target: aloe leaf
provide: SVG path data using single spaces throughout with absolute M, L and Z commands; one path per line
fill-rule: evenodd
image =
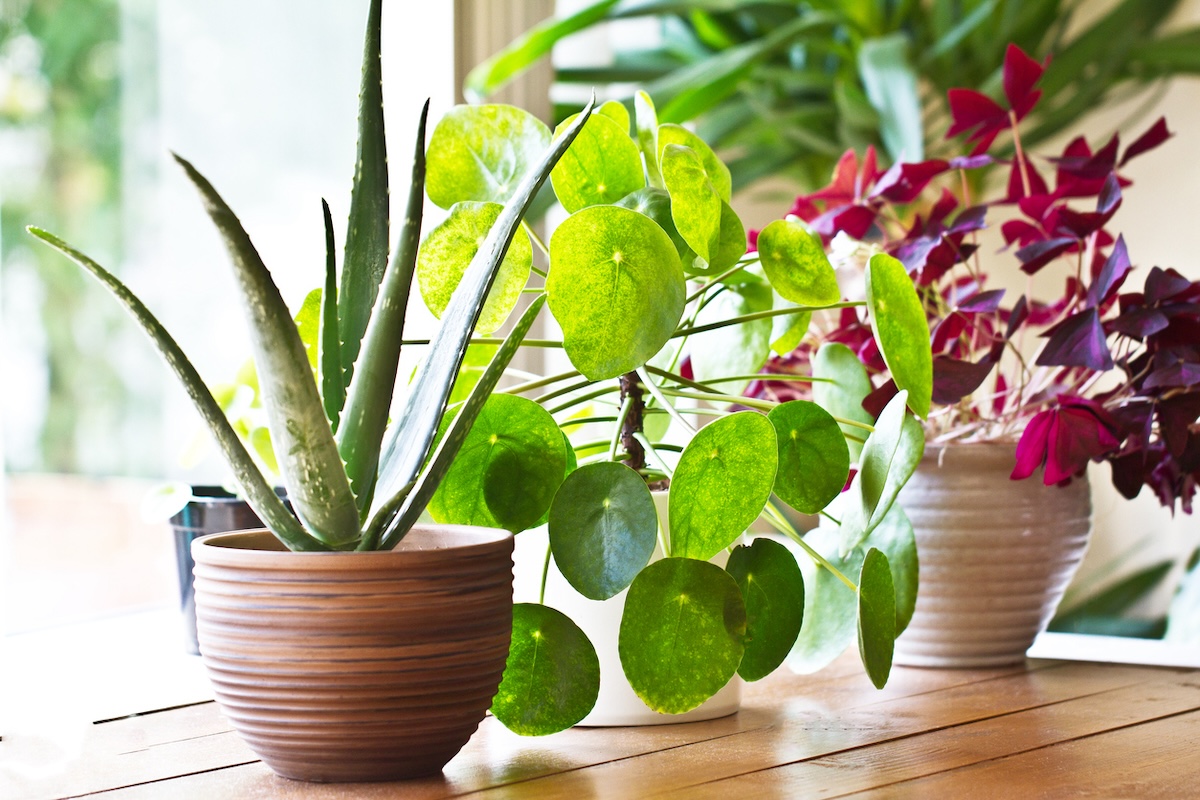
M 306 532 L 264 479 L 217 402 L 194 367 L 169 333 L 136 296 L 118 279 L 89 257 L 46 231 L 30 226 L 29 232 L 66 256 L 90 273 L 106 287 L 142 327 L 176 375 L 201 416 L 209 426 L 247 501 L 263 521 L 282 542 L 292 550 L 328 550 L 326 546 Z
M 387 264 L 389 244 L 389 209 L 387 163 L 381 79 L 380 39 L 381 17 L 381 0 L 372 0 L 369 11 L 359 103 L 359 135 L 340 291 L 338 297 L 339 322 L 345 385 L 350 385 L 355 364 Z
M 328 203 L 323 198 L 322 203 L 325 229 L 326 251 L 326 272 L 321 304 L 318 357 L 318 372 L 321 382 L 321 393 L 326 415 L 332 430 L 337 430 L 341 410 L 345 400 L 345 389 L 337 315 L 337 284 L 335 244 L 332 218 Z
M 549 19 L 533 28 L 515 40 L 503 50 L 472 69 L 464 83 L 464 93 L 470 102 L 479 103 L 547 54 L 558 41 L 571 34 L 592 26 L 606 17 L 609 10 L 619 0 L 601 0 L 568 17 Z
M 541 294 L 531 303 L 500 346 L 490 364 L 455 417 L 429 461 L 429 465 L 415 482 L 404 485 L 399 491 L 405 495 L 397 513 L 389 521 L 386 509 L 398 505 L 390 498 L 368 528 L 367 546 L 373 547 L 375 537 L 382 531 L 382 549 L 390 549 L 396 546 L 416 521 L 432 497 L 452 463 L 480 411 L 501 377 L 545 302 L 545 295 Z
M 441 324 L 428 349 L 428 353 L 413 381 L 403 409 L 387 440 L 381 461 L 378 492 L 386 498 L 416 477 L 427 456 L 466 351 L 467 345 L 495 276 L 524 214 L 555 163 L 571 144 L 591 114 L 594 103 L 589 103 L 572 126 L 545 153 L 541 161 L 524 178 L 519 189 L 494 224 L 486 241 L 472 260 L 442 317 Z
M 425 135 L 429 104 L 427 99 L 419 119 L 405 221 L 401 230 L 394 260 L 385 275 L 363 343 L 360 369 L 352 381 L 337 438 L 338 448 L 360 512 L 367 508 L 372 495 L 380 451 L 396 380 L 408 299 L 411 289 L 422 222 L 425 172 Z
M 291 502 L 307 528 L 320 540 L 336 548 L 351 543 L 359 537 L 358 511 L 296 325 L 273 280 L 237 217 L 204 177 L 185 159 L 175 156 L 203 198 L 208 213 L 224 239 L 238 279 L 269 426 Z

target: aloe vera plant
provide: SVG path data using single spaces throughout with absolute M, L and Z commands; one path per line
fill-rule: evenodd
M 544 148 L 514 177 L 507 203 L 476 256 L 455 268 L 464 276 L 435 336 L 421 371 L 409 386 L 406 409 L 384 438 L 401 349 L 406 305 L 414 271 L 424 195 L 426 106 L 419 123 L 406 218 L 390 263 L 385 138 L 380 82 L 381 3 L 373 0 L 369 13 L 359 116 L 359 148 L 339 291 L 331 219 L 325 207 L 327 251 L 319 348 L 320 390 L 294 320 L 251 240 L 226 202 L 192 164 L 177 156 L 227 246 L 237 278 L 278 466 L 297 516 L 291 515 L 272 489 L 193 366 L 165 328 L 126 285 L 90 257 L 42 229 L 29 231 L 89 271 L 125 306 L 154 342 L 209 426 L 248 502 L 279 539 L 293 550 L 365 550 L 394 546 L 414 523 L 426 499 L 441 478 L 482 403 L 503 372 L 543 301 L 535 300 L 496 351 L 435 453 L 430 452 L 473 328 L 523 214 L 539 187 L 590 115 L 590 107 L 558 141 Z
M 554 194 L 567 213 L 546 244 L 526 230 L 548 262 L 543 284 L 524 245 L 501 267 L 479 329 L 489 332 L 511 313 L 522 292 L 543 296 L 562 337 L 524 343 L 563 351 L 571 368 L 504 387 L 489 396 L 427 508 L 436 521 L 504 527 L 517 532 L 545 524 L 550 538 L 543 571 L 553 563 L 577 593 L 596 601 L 626 593 L 619 641 L 623 675 L 649 708 L 672 714 L 695 708 L 738 674 L 749 681 L 765 677 L 787 659 L 803 669 L 819 669 L 857 637 L 867 672 L 880 687 L 888 678 L 893 640 L 906 623 L 915 601 L 916 556 L 911 527 L 893 500 L 924 451 L 920 427 L 906 409 L 927 414 L 931 379 L 928 346 L 911 280 L 886 257 L 871 269 L 863 301 L 847 303 L 818 237 L 794 221 L 764 231 L 753 254 L 730 198 L 730 172 L 704 141 L 684 127 L 659 123 L 649 97 L 641 94 L 633 117 L 621 103 L 606 102 L 590 117 L 550 174 Z M 565 136 L 581 119 L 569 116 L 554 132 L 520 109 L 485 105 L 459 107 L 440 122 L 430 139 L 428 193 L 450 216 L 421 243 L 416 277 L 428 307 L 438 315 L 458 278 L 455 265 L 472 252 L 511 190 L 511 175 L 539 149 Z M 597 698 L 600 662 L 585 632 L 546 597 L 543 578 L 542 602 L 517 604 L 509 664 L 492 712 L 518 733 L 543 735 L 575 723 L 590 711 Z M 802 339 L 814 310 L 864 308 L 884 354 L 905 364 L 900 395 L 877 420 L 863 414 L 856 364 L 838 363 L 818 374 L 786 377 L 824 386 L 819 400 L 779 404 L 738 396 L 774 352 L 787 352 Z M 804 537 L 790 523 L 786 508 L 829 515 L 826 528 Z M 792 546 L 770 538 L 736 542 L 761 517 Z M 667 490 L 667 513 L 661 521 L 650 488 Z M 493 340 L 481 335 L 472 346 L 485 349 Z M 710 560 L 728 551 L 724 569 Z

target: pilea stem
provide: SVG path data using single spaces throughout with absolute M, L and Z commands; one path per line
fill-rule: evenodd
M 539 603 L 544 605 L 546 588 L 548 580 L 548 575 L 552 554 L 552 548 L 548 543 L 542 573 L 539 596 Z
M 643 429 L 645 403 L 641 384 L 637 372 L 630 372 L 620 376 L 621 423 L 618 427 L 617 435 L 614 439 L 619 438 L 621 446 L 630 455 L 628 466 L 636 471 L 646 467 L 645 450 L 638 438 Z
M 809 545 L 773 503 L 768 501 L 765 509 L 767 513 L 766 521 L 801 547 L 817 565 L 829 571 L 852 591 L 858 594 L 858 587 L 845 575 L 823 556 Z

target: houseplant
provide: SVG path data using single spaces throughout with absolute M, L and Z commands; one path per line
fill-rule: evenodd
M 959 459 L 989 460 L 996 477 L 978 479 L 977 492 L 1007 509 L 991 513 L 1016 521 L 1014 533 L 1027 543 L 1039 536 L 1030 520 L 1018 519 L 1017 503 L 1031 503 L 1029 515 L 1046 517 L 1054 507 L 1065 515 L 1034 551 L 1003 550 L 991 534 L 988 544 L 966 540 L 980 562 L 973 584 L 942 600 L 932 575 L 963 573 L 963 551 L 937 550 L 959 568 L 942 570 L 925 547 L 927 613 L 919 605 L 911 644 L 900 642 L 900 658 L 921 663 L 993 663 L 1016 659 L 1048 619 L 1084 549 L 1090 511 L 1084 470 L 1091 459 L 1108 461 L 1116 489 L 1129 498 L 1148 485 L 1165 505 L 1189 511 L 1200 464 L 1197 330 L 1200 317 L 1200 287 L 1172 270 L 1151 269 L 1141 292 L 1120 292 L 1133 267 L 1124 240 L 1106 231 L 1128 182 L 1117 173 L 1130 159 L 1162 143 L 1170 135 L 1161 119 L 1122 152 L 1117 136 L 1095 152 L 1082 136 L 1049 162 L 1054 168 L 1053 188 L 1021 142 L 1018 125 L 1037 105 L 1044 66 L 1011 45 L 1005 59 L 1003 105 L 970 89 L 950 92 L 953 123 L 947 135 L 968 134 L 972 152 L 956 159 L 899 164 L 882 173 L 869 150 L 861 162 L 848 152 L 829 188 L 798 198 L 791 212 L 809 222 L 853 273 L 855 260 L 875 249 L 901 258 L 923 297 L 934 355 L 934 409 L 925 425 L 930 444 L 928 459 L 906 491 L 908 512 L 917 515 L 918 493 L 938 494 L 932 475 L 962 474 Z M 1000 230 L 1025 276 L 1055 266 L 1063 294 L 1048 304 L 1024 295 L 1010 305 L 988 279 L 999 272 L 995 258 L 981 258 L 976 238 L 990 212 L 1009 205 L 1017 211 Z M 894 389 L 859 320 L 846 312 L 826 323 L 814 373 L 823 353 L 853 353 L 875 381 L 863 385 L 866 406 L 876 408 Z M 960 195 L 972 185 L 961 173 L 995 164 L 1009 173 L 999 198 L 989 203 Z M 988 643 L 953 633 L 955 626 L 982 630 L 981 619 L 953 621 L 932 616 L 936 604 L 945 611 L 988 608 L 985 617 L 1008 630 Z M 1015 480 L 1029 478 L 1040 469 L 1045 486 L 1063 485 L 1052 492 L 1013 487 L 1026 499 L 996 500 L 1008 474 Z M 1015 157 L 1003 162 L 988 153 L 998 136 L 1010 132 Z M 1018 563 L 1007 577 L 1001 577 L 1000 554 L 1010 552 Z M 792 389 L 759 385 L 755 392 L 772 397 Z M 988 580 L 1011 585 L 995 587 L 999 598 L 983 599 Z M 812 353 L 800 350 L 787 358 L 795 366 L 809 361 Z M 942 175 L 949 179 L 939 193 L 929 187 Z M 1032 354 L 1035 335 L 1045 340 Z M 1051 544 L 1066 548 L 1054 556 Z M 1032 585 L 1039 571 L 1045 583 Z
M 730 153 L 735 187 L 743 187 L 764 176 L 786 174 L 807 189 L 822 184 L 841 151 L 874 145 L 883 148 L 882 161 L 920 161 L 925 154 L 945 155 L 937 137 L 949 110 L 944 101 L 948 88 L 965 86 L 988 92 L 999 87 L 998 69 L 1006 43 L 1013 42 L 1037 58 L 1051 53 L 1064 66 L 1042 84 L 1046 97 L 1025 131 L 1026 145 L 1035 145 L 1069 128 L 1081 114 L 1099 105 L 1144 92 L 1168 76 L 1196 74 L 1195 54 L 1200 28 L 1172 26 L 1179 0 L 1127 0 L 1102 5 L 1048 0 L 1018 0 L 849 3 L 746 0 L 598 0 L 569 15 L 546 20 L 476 67 L 463 84 L 467 98 L 485 98 L 550 52 L 554 45 L 572 34 L 610 23 L 652 19 L 662 32 L 660 42 L 624 48 L 615 32 L 612 64 L 558 66 L 555 83 L 566 88 L 607 87 L 613 97 L 631 101 L 631 84 L 646 89 L 669 122 L 695 121 L 698 132 L 718 150 Z
M 544 602 L 517 605 L 510 661 L 493 711 L 505 724 L 522 733 L 548 733 L 577 722 L 597 704 L 597 657 L 573 605 L 544 588 L 549 574 L 562 575 L 584 605 L 616 598 L 620 628 L 608 681 L 626 680 L 645 704 L 659 713 L 685 713 L 721 689 L 735 673 L 754 680 L 778 667 L 799 637 L 802 648 L 839 641 L 843 649 L 859 631 L 866 669 L 880 686 L 887 677 L 891 639 L 911 608 L 916 569 L 910 531 L 888 510 L 919 456 L 922 439 L 904 404 L 926 414 L 931 380 L 929 348 L 917 296 L 898 263 L 883 263 L 867 276 L 870 298 L 845 304 L 820 244 L 801 230 L 788 231 L 746 259 L 743 226 L 729 204 L 730 173 L 702 140 L 679 126 L 658 123 L 650 98 L 640 95 L 635 118 L 616 102 L 602 105 L 550 175 L 555 194 L 568 214 L 545 246 L 547 305 L 564 336 L 525 343 L 563 349 L 571 369 L 507 388 L 490 398 L 428 508 L 439 522 L 497 525 L 518 532 L 548 520 L 549 548 L 539 555 Z M 803 335 L 813 309 L 869 305 L 883 352 L 912 365 L 899 379 L 906 392 L 877 424 L 845 420 L 849 434 L 816 402 L 777 404 L 739 399 L 735 391 L 761 367 L 771 346 L 786 350 Z M 547 141 L 552 133 L 529 115 L 499 106 L 457 108 L 434 130 L 429 147 L 429 195 L 451 213 L 423 242 L 417 270 L 424 298 L 436 314 L 456 276 L 425 268 L 425 257 L 475 244 L 487 206 L 506 185 L 504 157 L 483 146 L 487 128 L 463 124 L 469 113 Z M 789 527 L 779 500 L 815 514 L 841 495 L 849 476 L 848 435 L 873 453 L 845 496 L 846 522 L 816 549 Z M 810 554 L 811 576 L 805 581 L 790 552 L 771 540 L 732 547 L 762 513 Z M 494 326 L 510 309 L 531 268 L 526 260 L 497 284 Z M 477 173 L 464 174 L 442 167 L 456 147 L 479 153 Z M 658 514 L 650 488 L 666 488 L 669 514 Z M 521 464 L 533 465 L 519 488 L 509 476 Z M 730 549 L 728 570 L 708 560 Z M 887 320 L 875 311 L 886 302 L 893 308 Z M 679 629 L 681 603 L 688 624 Z
M 339 289 L 331 217 L 325 206 L 327 254 L 320 332 L 319 391 L 300 335 L 268 272 L 232 211 L 197 170 L 178 158 L 227 244 L 239 283 L 275 450 L 295 516 L 291 515 L 260 473 L 215 400 L 171 337 L 133 293 L 97 263 L 42 229 L 30 232 L 73 259 L 105 285 L 146 330 L 206 420 L 244 495 L 271 533 L 221 534 L 195 544 L 200 645 L 220 704 L 243 738 L 280 775 L 316 780 L 379 780 L 437 771 L 465 743 L 491 701 L 503 669 L 511 628 L 511 535 L 495 530 L 413 527 L 419 514 L 543 301 L 537 298 L 500 345 L 436 445 L 432 446 L 472 331 L 527 204 L 589 115 L 591 109 L 515 176 L 510 199 L 472 263 L 456 265 L 463 276 L 394 425 L 385 434 L 418 240 L 424 191 L 424 114 L 419 128 L 406 218 L 394 259 L 388 263 L 387 176 L 380 81 L 380 2 L 371 3 L 364 57 L 357 166 Z
M 332 595 L 312 599 L 314 583 L 341 593 L 341 582 L 320 571 L 357 560 L 376 586 L 380 560 L 430 561 L 429 530 L 411 527 L 426 506 L 439 520 L 520 531 L 547 515 L 569 520 L 554 550 L 559 566 L 594 595 L 645 586 L 631 635 L 638 684 L 663 711 L 682 710 L 703 700 L 739 670 L 759 678 L 783 660 L 797 636 L 799 571 L 788 551 L 767 541 L 735 550 L 729 572 L 706 563 L 761 514 L 771 493 L 816 512 L 841 493 L 850 475 L 846 437 L 835 418 L 812 402 L 755 406 L 772 414 L 703 410 L 717 421 L 699 430 L 686 449 L 648 436 L 637 414 L 686 416 L 666 398 L 697 394 L 715 403 L 742 402 L 711 384 L 738 374 L 704 374 L 703 349 L 690 353 L 691 379 L 680 374 L 674 342 L 718 330 L 748 330 L 756 345 L 731 347 L 730 353 L 759 352 L 772 318 L 800 321 L 781 326 L 785 342 L 802 335 L 811 309 L 842 305 L 831 267 L 810 236 L 782 236 L 770 260 L 744 259 L 745 232 L 729 204 L 730 175 L 704 142 L 679 126 L 658 125 L 648 101 L 639 112 L 636 140 L 625 108 L 613 103 L 550 130 L 526 113 L 504 106 L 459 107 L 440 121 L 425 148 L 419 134 L 408 217 L 398 254 L 384 276 L 367 279 L 366 265 L 382 266 L 386 252 L 382 118 L 378 102 L 378 5 L 374 3 L 368 41 L 358 169 L 340 290 L 336 290 L 332 243 L 323 294 L 316 387 L 300 336 L 231 212 L 189 164 L 184 166 L 206 200 L 250 292 L 258 371 L 269 412 L 287 402 L 303 424 L 270 424 L 273 443 L 299 523 L 284 516 L 222 414 L 141 304 L 98 265 L 42 231 L 34 232 L 88 268 L 127 303 L 181 372 L 263 521 L 292 549 L 394 552 L 251 553 L 249 571 L 280 561 L 301 572 L 270 615 L 257 606 L 252 631 L 226 636 L 227 590 L 248 580 L 225 577 L 244 552 L 234 542 L 264 548 L 268 534 L 210 538 L 196 547 L 201 649 L 222 681 L 246 663 L 291 672 L 310 659 L 328 671 L 297 696 L 294 685 L 270 690 L 282 707 L 268 716 L 283 729 L 297 726 L 292 711 L 329 695 L 348 696 L 356 711 L 329 736 L 353 739 L 354 757 L 327 740 L 285 761 L 263 730 L 263 703 L 244 685 L 221 689 L 228 713 L 277 771 L 320 778 L 394 775 L 439 768 L 470 731 L 425 763 L 397 762 L 395 742 L 366 747 L 359 733 L 383 703 L 365 696 L 368 679 L 320 653 L 288 657 L 275 643 L 313 635 L 301 623 L 328 617 L 338 634 L 384 616 L 392 644 L 454 631 L 449 623 L 394 608 L 343 612 Z M 924 414 L 932 374 L 918 368 L 900 378 L 901 392 L 876 425 L 846 421 L 871 454 L 846 493 L 847 519 L 822 554 L 795 534 L 839 594 L 822 607 L 818 589 L 807 596 L 811 631 L 823 620 L 859 642 L 867 672 L 879 686 L 887 679 L 895 631 L 907 618 L 916 584 L 911 532 L 883 523 L 921 448 L 905 404 Z M 521 733 L 548 733 L 576 722 L 595 701 L 598 680 L 591 645 L 572 622 L 546 606 L 471 599 L 465 582 L 477 559 L 461 553 L 424 568 L 435 588 L 396 584 L 395 593 L 440 600 L 463 626 L 507 615 L 503 649 L 472 632 L 489 659 L 510 652 L 494 712 Z M 566 409 L 620 391 L 643 398 L 624 402 L 616 434 L 644 446 L 648 461 L 633 469 L 618 455 L 566 472 L 581 444 L 568 444 L 553 414 L 522 394 L 550 386 Z M 915 291 L 898 266 L 888 262 L 869 275 L 870 305 L 883 351 L 929 365 L 929 352 Z M 406 298 L 414 278 L 442 325 L 429 347 L 391 428 L 384 433 Z M 545 289 L 532 262 L 533 231 L 520 217 L 546 174 L 569 215 L 551 238 Z M 562 347 L 576 369 L 493 392 L 517 345 Z M 673 512 L 665 559 L 647 565 L 657 528 L 646 482 L 674 471 Z M 659 647 L 658 625 L 680 617 L 681 598 L 695 606 L 680 645 L 712 637 L 715 648 Z M 417 248 L 422 189 L 450 213 Z M 525 338 L 543 305 L 565 331 L 562 342 Z M 495 691 L 489 674 L 447 693 L 458 698 Z M 884 303 L 908 311 L 909 325 L 889 325 L 875 311 Z M 491 551 L 512 540 L 450 528 L 451 538 L 484 537 Z M 448 657 L 426 660 L 432 670 L 463 680 Z M 432 696 L 423 685 L 392 687 L 392 697 Z M 437 738 L 415 724 L 409 733 L 427 747 Z M 677 466 L 654 461 L 673 447 L 682 451 Z M 534 296 L 515 324 L 506 321 L 526 294 Z M 286 373 L 276 363 L 277 341 L 287 346 Z M 378 674 L 380 658 L 353 659 Z M 718 321 L 703 316 L 730 302 Z M 505 339 L 489 335 L 509 324 Z

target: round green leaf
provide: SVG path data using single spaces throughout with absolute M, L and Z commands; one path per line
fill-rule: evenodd
M 862 405 L 863 400 L 870 394 L 873 388 L 864 366 L 851 349 L 844 344 L 827 342 L 819 348 L 812 362 L 812 376 L 824 380 L 815 380 L 812 387 L 814 401 L 837 417 L 871 425 L 874 420 Z M 847 440 L 851 460 L 858 462 L 867 430 L 856 426 L 840 424 L 843 432 L 855 438 Z
M 747 239 L 744 227 L 740 218 L 728 202 L 722 201 L 717 248 L 712 254 L 712 259 L 702 271 L 697 264 L 697 274 L 713 274 L 723 272 L 735 265 L 747 251 Z
M 809 514 L 817 514 L 841 493 L 849 474 L 849 452 L 841 428 L 829 413 L 813 402 L 797 400 L 781 404 L 769 413 L 768 418 L 775 427 L 778 443 L 779 464 L 774 490 L 779 497 L 798 511 Z
M 495 394 L 488 398 L 449 469 L 431 500 L 427 509 L 437 522 L 499 527 L 518 532 L 532 526 L 548 508 L 565 474 L 566 456 L 562 433 L 548 412 L 532 401 L 512 395 Z
M 866 554 L 860 575 L 858 605 L 858 639 L 861 658 L 869 677 L 876 688 L 882 689 L 886 683 L 891 669 L 896 631 L 896 618 L 895 597 L 891 570 L 886 556 L 879 549 L 871 548 Z
M 667 234 L 648 217 L 628 209 L 611 206 L 594 206 L 575 213 L 557 228 L 550 241 L 550 270 L 546 285 L 551 311 L 563 330 L 565 351 L 573 364 L 591 381 L 616 377 L 642 365 L 662 348 L 678 325 L 684 309 L 685 281 L 676 251 Z
M 463 201 L 486 201 L 504 203 L 513 197 L 524 175 L 535 166 L 552 141 L 548 127 L 527 111 L 508 105 L 459 105 L 448 112 L 435 127 L 427 151 L 426 191 L 431 201 L 445 209 Z
M 593 708 L 599 692 L 600 669 L 596 650 L 581 629 L 561 612 L 540 604 L 515 604 L 514 609 L 512 640 L 504 674 L 491 708 L 492 713 L 509 729 L 521 735 L 545 735 L 566 729 L 583 719 Z
M 670 196 L 665 190 L 651 187 L 644 187 L 621 199 L 615 205 L 642 213 L 656 222 L 668 235 L 674 244 L 686 272 L 695 255 L 679 233 L 672 218 Z
M 828 570 L 818 565 L 806 554 L 797 554 L 797 560 L 804 578 L 806 590 L 805 599 L 804 624 L 795 645 L 787 659 L 788 667 L 797 673 L 808 674 L 822 669 L 843 653 L 854 639 L 856 628 L 857 594 Z M 840 533 L 836 527 L 820 527 L 805 535 L 805 541 L 847 576 L 858 574 L 864 556 L 860 550 L 853 550 L 844 559 L 839 556 L 838 543 Z
M 709 562 L 670 557 L 650 564 L 635 578 L 626 597 L 618 647 L 623 670 L 633 690 L 651 709 L 664 713 L 682 713 L 696 707 L 720 690 L 734 675 L 743 658 L 746 627 L 746 609 L 737 585 L 729 574 Z
M 895 589 L 896 629 L 897 637 L 904 631 L 912 618 L 917 598 L 919 578 L 918 553 L 912 525 L 899 503 L 893 504 L 882 521 L 865 541 L 863 546 L 876 547 L 886 555 L 891 567 L 893 584 Z
M 753 412 L 742 412 L 718 419 L 700 430 L 682 453 L 669 490 L 669 521 L 672 555 L 703 560 L 711 558 L 734 541 L 761 513 L 773 489 L 777 465 L 777 447 L 774 429 L 766 416 Z
M 886 254 L 878 253 L 870 258 L 866 272 L 867 299 L 871 323 L 880 351 L 898 388 L 908 391 L 908 406 L 918 418 L 925 418 L 929 414 L 932 396 L 932 359 L 930 335 L 926 315 L 916 291 L 915 285 L 900 261 Z
M 416 271 L 422 297 L 433 315 L 440 319 L 463 275 L 503 209 L 499 203 L 461 202 L 454 205 L 446 219 L 429 233 L 421 244 L 417 256 Z M 532 247 L 528 235 L 519 231 L 514 237 L 497 273 L 478 320 L 475 330 L 486 335 L 492 333 L 504 323 L 516 305 L 528 280 L 532 264 Z
M 639 571 L 648 563 L 656 545 L 658 520 L 653 500 L 644 480 L 634 471 L 620 463 L 600 462 L 580 467 L 565 480 L 555 496 L 549 515 L 549 537 L 556 565 L 571 585 L 581 594 L 593 600 L 605 600 L 627 588 Z
M 811 324 L 812 316 L 811 310 L 788 315 L 782 315 L 773 319 L 772 324 L 772 334 L 771 349 L 779 355 L 786 356 L 799 346 Z M 796 306 L 781 297 L 775 303 L 775 308 L 785 308 Z
M 719 251 L 723 202 L 711 182 L 695 152 L 684 146 L 670 144 L 662 150 L 661 168 L 666 187 L 670 194 L 672 214 L 677 230 L 698 257 L 708 264 Z
M 785 546 L 766 538 L 756 538 L 750 546 L 741 545 L 735 548 L 729 558 L 726 569 L 737 583 L 745 603 L 747 615 L 747 633 L 745 651 L 738 673 L 747 681 L 755 681 L 765 677 L 782 664 L 793 646 L 802 627 L 804 607 L 804 584 L 802 574 L 796 560 Z
M 756 374 L 764 365 L 770 354 L 770 344 L 773 322 L 766 318 L 736 324 L 690 336 L 689 351 L 694 379 L 701 382 L 717 380 L 731 376 Z M 771 310 L 775 295 L 764 281 L 750 281 L 727 289 L 716 295 L 699 313 L 696 320 L 698 325 L 713 323 L 752 313 Z M 727 394 L 740 394 L 750 381 L 736 382 L 722 381 L 714 387 Z
M 623 128 L 609 116 L 599 113 L 591 116 L 577 137 L 552 170 L 551 181 L 556 197 L 567 211 L 573 213 L 588 206 L 613 203 L 646 185 L 640 153 L 636 144 L 630 136 L 627 114 Z M 555 132 L 557 137 L 575 120 L 575 115 L 563 121 Z
M 863 447 L 860 459 L 860 468 L 846 493 L 840 512 L 841 525 L 844 537 L 843 549 L 857 546 L 880 524 L 903 487 L 919 464 L 924 452 L 924 433 L 920 424 L 905 412 L 906 393 L 902 390 L 884 408 Z
M 619 101 L 613 100 L 607 100 L 596 109 L 597 113 L 605 116 L 616 122 L 619 128 L 627 133 L 631 130 L 631 120 L 628 108 L 624 104 Z
M 804 306 L 823 306 L 836 303 L 842 298 L 833 268 L 826 255 L 820 237 L 810 233 L 801 222 L 789 220 L 775 220 L 761 230 L 758 240 L 758 253 L 765 271 L 775 289 L 786 299 Z
M 566 456 L 566 466 L 564 472 L 564 479 L 575 471 L 578 467 L 578 457 L 570 440 L 566 433 L 560 430 L 563 438 Z M 543 525 L 547 525 L 549 521 L 550 509 L 548 508 L 532 527 L 538 527 Z
M 658 126 L 657 134 L 657 145 L 660 156 L 667 145 L 677 145 L 689 148 L 695 153 L 711 183 L 720 198 L 727 203 L 731 200 L 732 184 L 730 171 L 704 140 L 691 131 L 677 124 L 669 123 Z

